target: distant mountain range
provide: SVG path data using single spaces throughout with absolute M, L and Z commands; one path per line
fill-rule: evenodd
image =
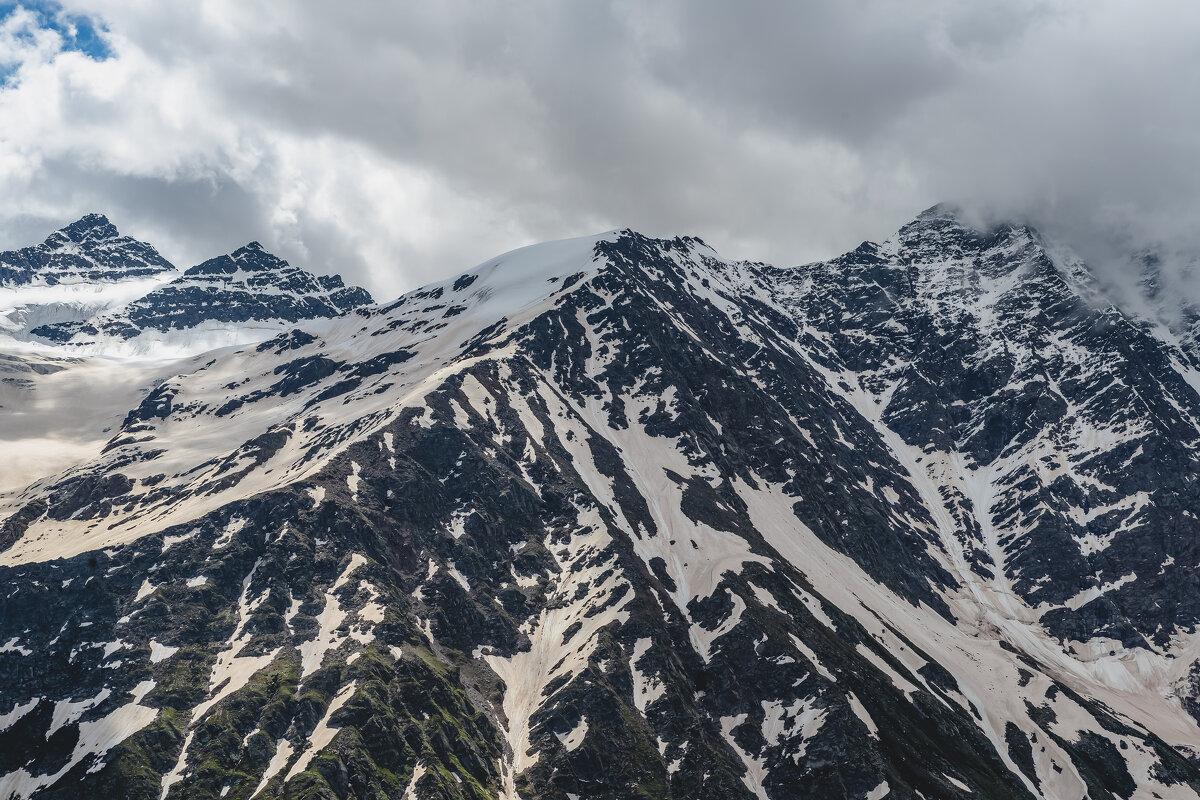
M 303 321 L 334 317 L 374 302 L 366 289 L 345 286 L 339 276 L 316 276 L 277 258 L 255 241 L 229 255 L 214 258 L 181 273 L 150 245 L 124 236 L 102 215 L 90 214 L 50 235 L 43 244 L 0 254 L 0 330 L 15 338 L 60 345 L 76 353 L 107 354 L 175 355 L 256 341 Z
M 1140 799 L 1200 797 L 1200 367 L 1193 319 L 1144 319 L 1107 294 L 1086 265 L 1020 223 L 975 229 L 953 207 L 934 206 L 881 243 L 868 242 L 829 261 L 788 268 L 724 259 L 698 238 L 653 239 L 628 230 L 523 248 L 379 306 L 362 290 L 288 266 L 253 244 L 179 274 L 148 245 L 121 237 L 103 217 L 87 216 L 36 247 L 0 256 L 5 293 L 47 292 L 8 314 L 13 346 L 0 356 L 0 438 L 11 454 L 0 483 L 0 798 L 528 798 Z M 61 300 L 60 287 L 127 284 L 147 290 L 116 302 Z

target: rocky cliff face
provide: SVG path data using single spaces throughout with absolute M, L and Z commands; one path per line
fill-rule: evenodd
M 946 209 L 933 209 L 884 246 L 866 246 L 834 262 L 772 277 L 778 300 L 812 323 L 856 377 L 852 393 L 900 440 L 893 449 L 907 455 L 912 469 L 946 504 L 966 561 L 999 594 L 1015 594 L 1058 639 L 1112 641 L 1097 648 L 1163 648 L 1197 620 L 1198 598 L 1184 587 L 1200 555 L 1195 550 L 1197 523 L 1188 500 L 1197 496 L 1198 374 L 1183 351 L 1099 297 L 1083 264 L 1056 264 L 1032 229 L 1008 227 L 984 234 L 965 228 Z
M 867 244 L 832 262 L 788 269 L 722 260 L 698 239 L 653 240 L 628 231 L 519 250 L 382 307 L 357 310 L 323 327 L 185 363 L 130 411 L 99 453 L 13 493 L 0 513 L 0 796 L 259 797 L 1095 798 L 1196 797 L 1200 791 L 1193 489 L 1200 394 L 1180 347 L 1103 301 L 1083 265 L 1051 256 L 1035 231 L 1013 226 L 977 232 L 937 207 L 882 244 Z M 256 250 L 194 269 L 191 281 L 255 280 Z

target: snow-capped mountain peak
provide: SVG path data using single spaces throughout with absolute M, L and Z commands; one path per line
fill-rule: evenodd
M 118 231 L 105 215 L 96 213 L 90 213 L 50 235 L 47 240 L 47 244 L 53 246 L 51 243 L 62 242 L 72 242 L 79 243 L 107 239 L 115 239 L 119 237 Z
M 173 265 L 160 255 L 153 246 L 121 234 L 107 218 L 99 214 L 89 214 L 49 235 L 42 244 L 0 253 L 0 334 L 25 341 L 33 329 L 45 325 L 78 322 L 140 297 L 178 274 Z
M 269 252 L 257 241 L 253 241 L 231 253 L 211 259 L 186 271 L 190 275 L 212 275 L 231 274 L 239 272 L 247 272 L 277 270 L 288 267 L 287 262 L 280 259 Z
M 119 233 L 114 225 L 102 214 L 90 214 L 54 232 L 42 244 L 0 253 L 0 285 L 12 287 L 27 284 L 49 285 L 92 282 L 114 282 L 171 272 L 176 269 L 150 245 Z

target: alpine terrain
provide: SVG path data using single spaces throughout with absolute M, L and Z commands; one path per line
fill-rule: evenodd
M 25 250 L 0 254 L 0 437 L 6 452 L 0 478 L 0 798 L 347 798 L 436 799 L 759 798 L 1139 800 L 1200 797 L 1200 356 L 1192 315 L 1169 324 L 1122 308 L 1082 262 L 1023 224 L 980 230 L 938 205 L 888 237 L 827 262 L 787 268 L 722 259 L 699 238 L 653 239 L 628 230 L 528 247 L 378 306 L 365 291 L 287 264 L 254 244 L 183 271 L 93 214 Z

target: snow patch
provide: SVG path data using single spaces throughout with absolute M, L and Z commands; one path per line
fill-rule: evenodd
M 20 641 L 19 637 L 13 636 L 4 645 L 0 645 L 0 653 L 7 652 L 16 652 L 24 656 L 32 655 L 33 651 L 20 645 Z
M 312 504 L 313 510 L 324 501 L 326 490 L 324 486 L 318 486 L 314 487 L 310 487 L 306 490 L 312 500 Z
M 565 735 L 559 734 L 555 734 L 558 739 L 567 751 L 572 751 L 578 748 L 582 743 L 586 735 L 588 728 L 586 716 L 582 716 L 575 728 Z
M 289 762 L 294 752 L 293 744 L 286 739 L 279 739 L 276 743 L 276 748 L 258 785 L 250 797 L 255 798 L 267 785 Z
M 285 777 L 285 783 L 306 769 L 312 758 L 319 752 L 331 743 L 339 728 L 331 727 L 329 723 L 332 717 L 352 696 L 357 687 L 356 681 L 344 687 L 331 701 L 323 716 L 309 736 L 308 743 L 305 749 Z
M 879 786 L 867 793 L 864 800 L 881 800 L 890 793 L 890 788 L 887 781 L 885 779 Z
M 638 662 L 649 650 L 652 645 L 651 639 L 643 638 L 636 641 L 629 661 L 633 683 L 633 702 L 638 711 L 645 715 L 645 710 L 665 693 L 666 686 L 655 676 L 649 676 L 638 667 Z
M 732 734 L 733 730 L 743 724 L 748 716 L 744 713 L 734 716 L 720 718 L 720 725 L 723 737 L 744 764 L 746 771 L 742 776 L 742 781 L 750 791 L 760 800 L 769 800 L 764 785 L 764 781 L 767 776 L 764 760 L 750 754 L 739 745 Z
M 152 639 L 150 642 L 150 663 L 158 663 L 169 658 L 177 652 L 181 648 L 174 646 L 164 645 Z
M 213 542 L 213 549 L 220 549 L 231 543 L 233 538 L 246 526 L 248 520 L 237 516 L 233 516 L 229 520 L 220 536 Z
M 61 700 L 56 702 L 50 725 L 45 735 L 46 740 L 50 739 L 59 729 L 78 720 L 86 711 L 100 704 L 112 694 L 110 689 L 104 688 L 96 696 L 79 701 Z
M 190 540 L 194 538 L 200 530 L 194 528 L 186 533 L 175 536 L 164 536 L 162 547 L 162 552 L 166 551 L 171 547 L 182 542 Z
M 7 713 L 0 715 L 0 732 L 5 731 L 26 715 L 30 711 L 37 706 L 41 699 L 40 697 L 34 697 L 23 703 L 18 703 L 14 702 L 13 708 Z

